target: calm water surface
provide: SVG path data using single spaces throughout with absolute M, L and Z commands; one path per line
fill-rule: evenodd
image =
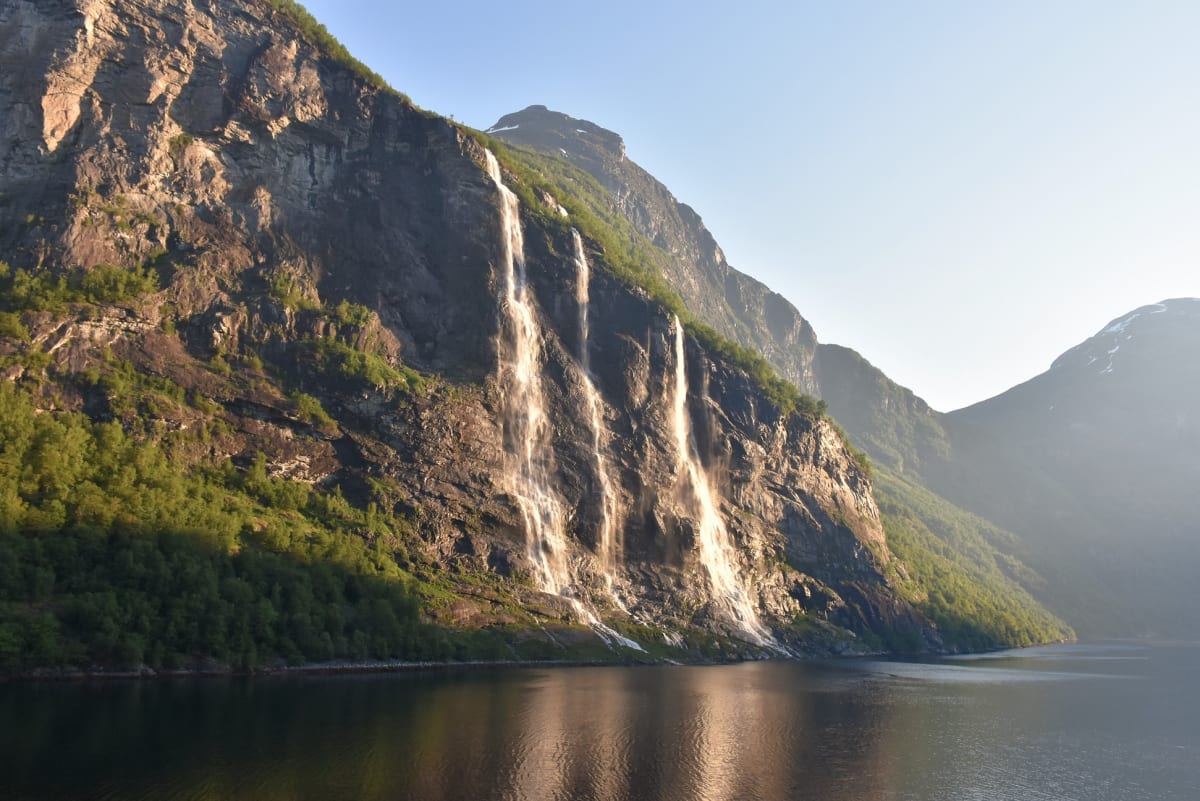
M 827 664 L 762 663 L 723 667 L 520 669 L 432 674 L 0 686 L 0 798 L 37 800 L 130 799 L 265 801 L 617 800 L 622 801 L 877 800 L 1196 801 L 1200 794 L 1200 647 L 1068 646 L 926 663 L 875 661 Z

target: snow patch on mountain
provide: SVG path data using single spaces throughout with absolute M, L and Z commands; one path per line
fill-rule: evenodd
M 1104 329 L 1103 333 L 1110 333 L 1119 334 L 1124 332 L 1129 325 L 1141 315 L 1138 311 L 1132 314 L 1115 322 Z

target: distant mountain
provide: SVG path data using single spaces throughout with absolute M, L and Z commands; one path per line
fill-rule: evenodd
M 1182 600 L 1189 597 L 1200 566 L 1200 518 L 1194 498 L 1200 483 L 1200 299 L 1178 299 L 1140 308 L 1109 323 L 1099 333 L 1057 358 L 1048 371 L 996 397 L 941 418 L 952 442 L 952 456 L 924 472 L 931 486 L 949 498 L 1022 535 L 1040 572 L 1060 578 L 1043 596 L 1086 631 L 1097 633 L 1199 634 L 1200 622 Z

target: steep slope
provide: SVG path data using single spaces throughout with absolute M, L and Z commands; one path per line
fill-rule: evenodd
M 759 352 L 785 377 L 807 394 L 818 394 L 812 365 L 818 341 L 811 326 L 787 300 L 753 278 L 732 268 L 697 212 L 675 198 L 665 186 L 627 157 L 621 136 L 594 124 L 536 105 L 501 118 L 486 132 L 515 145 L 531 148 L 564 159 L 593 177 L 614 200 L 615 208 L 655 249 L 647 251 L 689 309 L 720 333 L 743 346 Z
M 931 494 L 921 483 L 924 465 L 945 463 L 952 449 L 940 415 L 907 389 L 896 384 L 856 352 L 845 347 L 818 343 L 811 327 L 788 301 L 731 267 L 693 210 L 676 200 L 664 186 L 626 157 L 620 136 L 599 126 L 536 105 L 501 118 L 488 132 L 513 146 L 512 158 L 554 186 L 586 198 L 588 209 L 620 233 L 602 244 L 608 253 L 625 253 L 654 279 L 684 298 L 689 315 L 764 355 L 781 374 L 819 396 L 849 437 L 887 472 L 881 475 L 897 535 L 906 545 L 904 560 L 918 566 L 919 578 L 898 582 L 906 596 L 945 629 L 955 630 L 980 648 L 1069 636 L 1069 630 L 1031 599 L 1029 590 L 1042 588 L 1045 582 L 1019 562 L 1017 538 Z M 939 586 L 969 587 L 957 609 L 933 601 Z
M 1181 607 L 1200 568 L 1200 543 L 1193 494 L 1200 481 L 1200 377 L 1200 300 L 1182 298 L 1138 309 L 1112 322 L 1088 340 L 1060 356 L 1046 373 L 991 399 L 944 417 L 953 442 L 953 458 L 926 474 L 938 491 L 1023 536 L 1038 570 L 1059 580 L 1042 595 L 1091 634 L 1195 635 L 1200 629 L 1189 610 Z
M 925 401 L 906 388 L 898 385 L 854 350 L 840 345 L 818 344 L 814 365 L 820 394 L 832 414 L 846 430 L 856 444 L 865 449 L 872 459 L 897 473 L 919 480 L 924 464 L 946 460 L 950 451 L 949 438 L 942 423 L 942 415 L 931 409 Z
M 743 346 L 762 354 L 773 367 L 800 389 L 827 402 L 834 417 L 873 458 L 901 473 L 918 471 L 922 457 L 944 452 L 948 445 L 937 414 L 910 391 L 894 383 L 850 348 L 819 343 L 815 331 L 790 302 L 752 277 L 731 267 L 719 246 L 694 209 L 676 199 L 665 186 L 627 157 L 621 135 L 590 122 L 536 105 L 502 117 L 486 132 L 504 141 L 564 161 L 591 176 L 611 203 L 613 212 L 650 246 L 641 250 L 700 320 Z M 559 185 L 571 185 L 571 176 L 559 176 Z
M 875 487 L 889 544 L 897 558 L 897 581 L 903 593 L 921 612 L 935 621 L 948 640 L 969 647 L 983 649 L 1009 645 L 1030 645 L 1050 639 L 1073 639 L 1074 632 L 1036 599 L 1044 596 L 1052 582 L 1028 567 L 1029 549 L 1013 534 L 951 504 L 923 486 L 885 471 L 877 471 Z
M 353 621 L 333 590 L 314 616 L 312 588 L 255 597 L 258 579 L 240 578 L 241 554 L 283 553 L 305 569 L 349 548 L 348 569 L 408 586 L 420 601 L 420 618 L 448 630 L 460 645 L 434 654 L 473 654 L 470 635 L 488 629 L 488 652 L 510 656 L 617 655 L 673 647 L 677 655 L 852 650 L 889 644 L 938 649 L 941 638 L 888 580 L 892 560 L 867 476 L 828 421 L 806 412 L 745 354 L 708 335 L 689 335 L 657 296 L 630 284 L 611 255 L 589 236 L 607 236 L 593 221 L 580 238 L 546 186 L 533 185 L 517 164 L 498 162 L 472 133 L 415 108 L 339 52 L 290 3 L 186 0 L 1 0 L 0 10 L 0 252 L 5 253 L 0 351 L 5 378 L 83 450 L 104 450 L 117 429 L 185 482 L 163 498 L 222 497 L 231 514 L 214 546 L 213 608 L 256 608 L 305 634 L 269 641 L 257 659 L 361 655 L 355 643 L 410 613 L 383 597 Z M 162 533 L 162 510 L 100 511 L 94 500 L 111 482 L 104 475 L 39 472 L 36 484 L 19 479 L 43 453 L 35 438 L 4 440 L 6 526 L 22 543 L 12 575 L 49 575 L 49 583 L 6 581 L 6 636 L 31 643 L 47 629 L 68 640 L 75 661 L 154 651 L 94 642 L 79 608 L 96 608 L 119 630 L 120 604 L 101 600 L 121 570 L 82 577 L 78 561 L 38 545 L 41 537 L 97 537 L 115 565 L 128 562 L 127 536 Z M 239 621 L 246 638 L 229 657 L 197 642 L 228 642 L 228 631 L 175 648 L 167 663 L 210 656 L 250 663 L 252 620 Z M 375 656 L 429 655 L 399 631 Z M 153 498 L 154 470 L 132 473 L 120 491 Z M 807 341 L 804 321 L 784 315 L 781 343 Z M 364 592 L 347 578 L 344 593 Z

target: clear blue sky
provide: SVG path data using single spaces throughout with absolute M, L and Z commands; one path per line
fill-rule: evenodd
M 786 295 L 814 325 L 821 340 L 852 347 L 943 411 L 984 399 L 1047 369 L 1053 358 L 1132 308 L 1169 297 L 1200 296 L 1200 2 L 951 2 L 626 2 L 391 3 L 380 0 L 308 0 L 307 7 L 357 55 L 420 105 L 481 129 L 508 112 L 539 103 L 622 133 L 630 155 L 700 213 L 734 265 Z

